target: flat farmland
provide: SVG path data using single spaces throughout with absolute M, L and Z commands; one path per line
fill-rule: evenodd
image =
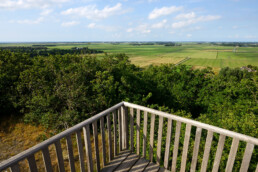
M 230 67 L 238 67 L 245 66 L 249 64 L 258 66 L 258 47 L 242 47 L 224 46 L 214 45 L 207 43 L 200 44 L 196 43 L 184 43 L 180 46 L 167 46 L 155 44 L 156 45 L 147 45 L 141 44 L 137 45 L 129 43 L 29 43 L 27 44 L 23 43 L 19 44 L 0 44 L 0 46 L 29 46 L 42 45 L 47 47 L 50 49 L 56 48 L 61 49 L 70 49 L 74 47 L 82 48 L 83 47 L 89 47 L 90 49 L 94 49 L 101 50 L 109 54 L 120 53 L 124 53 L 129 56 L 131 62 L 142 67 L 145 67 L 149 65 L 157 65 L 171 63 L 175 64 L 179 62 L 184 59 L 189 57 L 190 59 L 184 62 L 183 64 L 190 65 L 197 67 L 211 67 L 215 68 Z M 100 58 L 104 57 L 104 54 L 97 54 L 96 56 Z

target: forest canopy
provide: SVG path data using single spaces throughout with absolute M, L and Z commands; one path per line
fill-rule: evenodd
M 176 114 L 182 116 L 190 117 L 197 120 L 231 130 L 252 136 L 257 136 L 257 116 L 258 111 L 257 104 L 257 67 L 253 66 L 248 66 L 254 70 L 251 73 L 246 70 L 226 68 L 221 69 L 220 74 L 214 74 L 211 68 L 199 69 L 195 70 L 188 66 L 182 65 L 176 66 L 169 64 L 158 66 L 150 66 L 144 69 L 131 64 L 126 54 L 107 55 L 102 59 L 97 59 L 93 57 L 73 54 L 41 56 L 30 57 L 30 54 L 18 52 L 12 52 L 8 50 L 0 50 L 0 87 L 1 95 L 0 100 L 1 116 L 15 115 L 21 117 L 26 122 L 36 124 L 40 124 L 47 128 L 54 128 L 60 130 L 67 128 L 96 114 L 97 113 L 123 100 L 154 108 Z

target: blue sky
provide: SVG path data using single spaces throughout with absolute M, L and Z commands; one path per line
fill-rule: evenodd
M 22 42 L 59 41 L 258 41 L 258 0 L 0 0 L 0 42 Z

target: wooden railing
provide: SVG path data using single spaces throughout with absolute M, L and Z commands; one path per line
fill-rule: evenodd
M 237 170 L 244 171 L 250 170 L 249 166 L 251 161 L 254 169 L 258 172 L 257 157 L 257 151 L 258 139 L 241 134 L 216 127 L 189 119 L 173 115 L 141 106 L 125 102 L 122 102 L 114 106 L 57 135 L 7 160 L 0 163 L 0 171 L 11 168 L 11 171 L 20 171 L 21 167 L 20 162 L 26 160 L 31 171 L 39 171 L 39 165 L 34 156 L 40 151 L 42 154 L 45 170 L 49 172 L 53 171 L 54 159 L 55 157 L 59 171 L 65 171 L 68 167 L 72 171 L 99 171 L 117 155 L 125 150 L 129 150 L 163 167 L 167 170 L 172 171 L 193 171 L 197 170 L 204 171 L 232 171 L 234 168 L 234 164 L 241 164 Z M 66 139 L 66 147 L 69 164 L 65 166 L 63 143 L 61 139 Z M 55 156 L 50 155 L 49 147 L 54 145 L 55 149 Z M 241 155 L 241 162 L 235 161 L 239 151 Z M 231 142 L 231 147 L 224 148 L 227 142 Z M 75 147 L 79 157 L 75 159 Z M 226 155 L 227 159 L 220 159 Z M 80 169 L 75 165 L 77 163 Z

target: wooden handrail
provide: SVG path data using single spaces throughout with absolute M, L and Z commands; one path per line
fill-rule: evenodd
M 77 149 L 79 152 L 79 162 L 81 171 L 85 171 L 87 166 L 87 171 L 100 171 L 102 167 L 106 165 L 119 153 L 124 150 L 128 150 L 135 151 L 138 155 L 148 159 L 152 162 L 156 162 L 159 165 L 163 165 L 165 169 L 172 171 L 177 171 L 180 167 L 180 171 L 184 171 L 188 168 L 191 172 L 196 170 L 199 148 L 201 141 L 202 131 L 206 129 L 207 133 L 204 149 L 201 166 L 201 171 L 206 171 L 208 167 L 208 163 L 210 156 L 214 157 L 214 162 L 211 170 L 215 172 L 219 170 L 220 163 L 225 142 L 226 136 L 232 138 L 232 144 L 229 153 L 228 159 L 226 163 L 226 171 L 232 171 L 240 142 L 241 141 L 247 142 L 241 165 L 240 171 L 247 171 L 249 166 L 255 145 L 258 145 L 258 139 L 245 135 L 217 127 L 163 112 L 127 102 L 121 102 L 106 110 L 70 128 L 11 158 L 0 163 L 0 171 L 10 167 L 12 171 L 19 171 L 19 162 L 27 158 L 29 167 L 33 171 L 37 171 L 37 165 L 35 159 L 35 153 L 42 151 L 46 171 L 52 171 L 50 152 L 48 148 L 50 144 L 56 147 L 56 154 L 59 170 L 63 171 L 65 170 L 60 139 L 66 138 L 66 146 L 68 154 L 70 171 L 76 171 L 75 166 L 74 150 L 72 135 L 76 136 Z M 215 133 L 219 134 L 219 139 L 217 143 L 217 148 L 216 155 L 210 154 L 213 139 Z M 195 138 L 193 143 L 193 148 L 190 147 L 191 141 L 192 127 L 196 127 Z M 186 166 L 189 150 L 193 151 L 191 161 L 191 167 Z M 177 167 L 177 160 L 181 152 L 181 165 Z M 86 151 L 86 164 L 84 158 L 84 148 Z M 162 135 L 166 136 L 165 143 L 162 139 Z M 184 138 L 179 136 L 183 130 Z M 170 152 L 171 144 L 173 144 L 173 151 Z M 180 145 L 183 141 L 183 147 L 181 151 Z M 98 133 L 102 137 L 99 142 Z M 100 144 L 102 145 L 102 150 L 97 146 Z M 166 126 L 167 130 L 163 130 L 164 126 Z M 157 139 L 154 133 L 158 133 Z M 94 143 L 91 143 L 91 136 Z M 174 140 L 171 139 L 173 134 Z M 163 144 L 166 147 L 162 148 Z M 101 152 L 102 156 L 99 155 Z

